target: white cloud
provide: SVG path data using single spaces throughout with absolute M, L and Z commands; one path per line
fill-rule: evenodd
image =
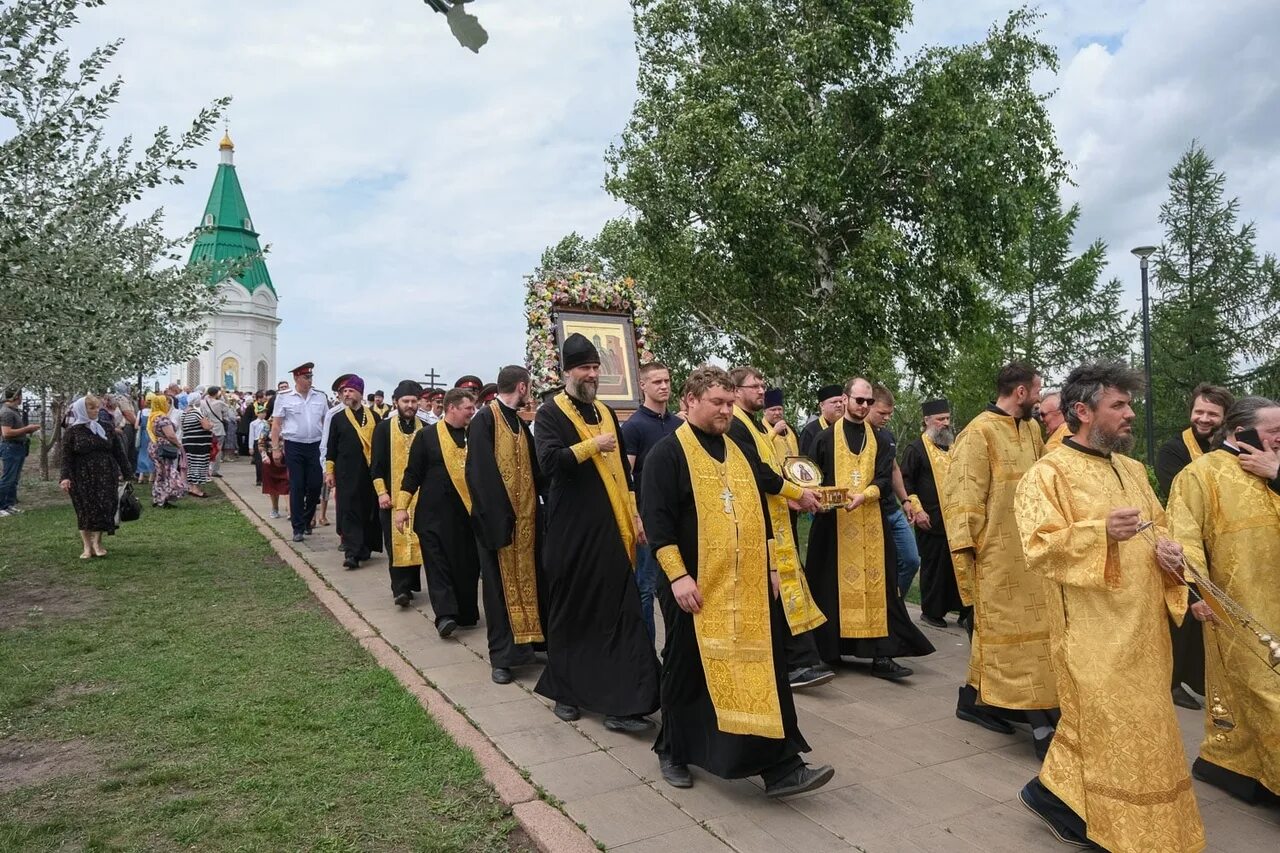
M 491 377 L 500 364 L 523 360 L 523 275 L 534 266 L 543 247 L 571 230 L 590 233 L 623 208 L 602 190 L 603 152 L 623 128 L 634 97 L 635 59 L 629 5 L 621 0 L 484 0 L 473 7 L 492 38 L 477 56 L 456 45 L 443 19 L 417 0 L 353 3 L 334 0 L 224 0 L 215 4 L 117 0 L 87 14 L 72 43 L 78 49 L 122 35 L 127 41 L 113 69 L 127 84 L 112 130 L 142 135 L 161 123 L 181 127 L 201 104 L 225 93 L 236 97 L 230 120 L 240 177 L 257 226 L 273 248 L 268 263 L 281 297 L 280 365 L 315 359 L 321 379 L 354 368 L 379 388 L 435 367 L 450 380 L 467 371 Z M 1280 5 L 1270 0 L 1231 0 L 1210 4 L 1179 0 L 1059 0 L 1043 3 L 1043 36 L 1061 52 L 1062 72 L 1044 84 L 1057 92 L 1049 105 L 1077 185 L 1067 196 L 1083 205 L 1079 247 L 1100 236 L 1113 246 L 1111 271 L 1136 287 L 1136 269 L 1126 248 L 1161 236 L 1156 217 L 1168 170 L 1195 136 L 1229 175 L 1228 191 L 1241 197 L 1244 215 L 1257 219 L 1263 248 L 1280 246 L 1280 155 L 1273 144 L 1280 119 L 1280 80 L 1274 72 L 1274 45 L 1280 38 Z M 975 40 L 1009 12 L 1010 0 L 921 0 L 902 47 Z M 197 223 L 218 156 L 212 143 L 184 186 L 156 194 L 176 232 Z

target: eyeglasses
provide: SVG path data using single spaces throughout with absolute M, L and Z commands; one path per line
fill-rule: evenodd
M 765 387 L 762 383 L 756 383 L 754 384 L 747 384 L 736 386 L 740 389 L 747 390 L 752 390 L 761 389 Z
M 848 398 L 856 405 L 865 405 L 870 406 L 875 402 L 874 398 L 854 397 Z

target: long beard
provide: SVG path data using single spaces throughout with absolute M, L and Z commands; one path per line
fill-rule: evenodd
M 949 427 L 935 427 L 927 429 L 926 433 L 931 441 L 936 445 L 940 447 L 948 447 L 954 442 L 954 431 Z
M 593 380 L 588 379 L 580 380 L 567 379 L 566 384 L 566 390 L 569 395 L 585 403 L 591 403 L 595 402 L 597 394 L 597 383 Z
M 1111 432 L 1095 429 L 1090 436 L 1090 443 L 1099 451 L 1126 454 L 1133 448 L 1136 439 L 1132 433 L 1125 435 L 1118 432 Z

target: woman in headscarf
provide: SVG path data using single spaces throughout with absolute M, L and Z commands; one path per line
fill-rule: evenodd
M 138 436 L 137 440 L 135 472 L 139 483 L 146 483 L 155 470 L 154 464 L 149 453 L 151 438 L 147 428 L 152 413 L 150 406 L 150 394 L 147 399 L 143 401 L 138 418 Z
M 174 502 L 187 492 L 187 464 L 185 455 L 169 414 L 172 406 L 172 399 L 165 395 L 155 394 L 149 397 L 151 413 L 147 424 L 148 452 L 154 467 L 154 475 L 152 485 L 152 502 L 154 506 L 161 507 L 173 506 Z
M 120 442 L 98 422 L 99 399 L 91 395 L 77 399 L 72 405 L 70 423 L 63 436 L 60 487 L 70 495 L 76 514 L 83 545 L 82 559 L 107 556 L 101 542 L 103 532 L 114 531 L 119 498 L 116 485 L 123 478 L 132 477 L 132 468 Z
M 211 456 L 214 444 L 213 423 L 209 416 L 207 406 L 201 403 L 204 398 L 203 394 L 194 402 L 190 403 L 183 413 L 181 423 L 181 441 L 187 460 L 187 472 L 188 494 L 197 498 L 204 498 L 208 495 L 199 487 L 211 479 Z

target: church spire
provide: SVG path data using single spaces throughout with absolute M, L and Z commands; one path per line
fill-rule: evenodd
M 220 156 L 220 162 L 225 165 L 234 166 L 233 160 L 234 145 L 229 135 L 229 130 L 224 127 L 224 135 L 219 144 Z
M 190 262 L 210 261 L 214 263 L 210 284 L 216 284 L 225 279 L 224 265 L 236 263 L 238 259 L 252 255 L 257 256 L 233 278 L 252 294 L 259 286 L 266 286 L 274 296 L 275 290 L 262 257 L 258 236 L 249 213 L 232 158 L 234 146 L 228 134 L 225 133 L 219 145 L 220 160 L 201 224 L 200 232 L 192 247 Z

